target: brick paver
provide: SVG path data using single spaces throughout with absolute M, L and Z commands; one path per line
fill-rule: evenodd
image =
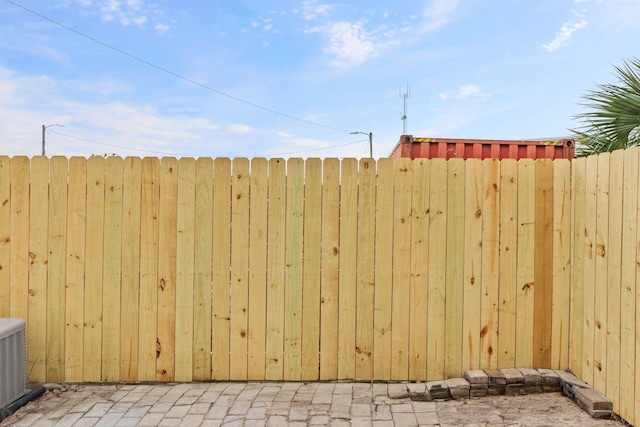
M 249 426 L 365 426 L 369 427 L 470 425 L 504 427 L 514 425 L 579 426 L 620 426 L 624 424 L 611 420 L 596 420 L 559 392 L 555 392 L 518 396 L 494 396 L 443 401 L 411 401 L 406 384 L 329 382 L 325 383 L 265 383 L 213 383 L 138 385 L 97 385 L 89 384 L 47 385 L 48 392 L 39 399 L 26 405 L 1 423 L 0 427 L 96 426 Z

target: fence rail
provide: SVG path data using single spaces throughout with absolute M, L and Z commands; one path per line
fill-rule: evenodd
M 353 159 L 255 159 L 128 158 L 0 157 L 0 317 L 26 318 L 29 381 L 91 381 L 310 380 L 425 380 L 459 376 L 464 369 L 512 367 L 570 368 L 575 374 L 614 401 L 614 410 L 632 424 L 640 421 L 640 325 L 640 258 L 639 149 L 633 149 L 572 160 L 533 160 Z

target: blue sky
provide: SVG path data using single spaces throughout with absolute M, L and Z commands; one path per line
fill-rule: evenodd
M 42 125 L 61 124 L 46 128 L 46 155 L 75 156 L 114 154 L 122 156 L 265 157 L 369 157 L 368 136 L 349 132 L 373 132 L 374 158 L 387 157 L 403 132 L 403 100 L 401 96 L 410 84 L 411 96 L 407 101 L 407 134 L 423 137 L 506 139 L 535 139 L 567 136 L 577 123 L 572 117 L 585 110 L 580 97 L 600 83 L 614 82 L 613 69 L 622 59 L 640 55 L 640 0 L 419 0 L 413 1 L 237 0 L 195 1 L 137 0 L 0 0 L 0 155 L 40 155 Z

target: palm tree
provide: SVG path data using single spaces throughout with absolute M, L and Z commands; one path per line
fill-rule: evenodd
M 608 84 L 598 85 L 596 90 L 588 92 L 583 98 L 586 102 L 582 104 L 592 110 L 575 117 L 583 122 L 582 127 L 577 130 L 573 130 L 577 145 L 577 156 L 583 156 L 616 150 L 640 145 L 640 59 L 632 58 L 627 61 L 623 60 L 623 66 L 615 66 L 615 73 L 618 78 L 617 84 Z

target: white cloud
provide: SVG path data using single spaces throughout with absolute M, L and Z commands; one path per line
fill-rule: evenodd
M 226 131 L 233 134 L 238 134 L 243 135 L 249 133 L 253 131 L 253 129 L 251 126 L 238 124 L 232 124 L 234 125 L 229 125 L 225 127 Z
M 471 98 L 480 99 L 485 99 L 489 97 L 489 95 L 485 93 L 476 85 L 472 84 L 462 85 L 458 87 L 457 91 L 440 93 L 439 97 L 442 100 L 456 99 L 457 100 L 463 100 Z
M 352 23 L 344 22 L 335 22 L 322 27 L 316 27 L 310 31 L 320 33 L 327 39 L 328 43 L 324 50 L 327 53 L 334 55 L 336 58 L 331 65 L 338 66 L 359 65 L 369 59 L 378 55 L 374 42 L 375 38 L 367 32 L 363 25 L 363 22 Z
M 428 3 L 423 16 L 424 20 L 421 25 L 420 32 L 425 32 L 434 31 L 442 27 L 450 22 L 460 3 L 460 0 L 430 0 Z
M 306 21 L 313 21 L 317 20 L 321 16 L 326 16 L 330 11 L 336 7 L 335 5 L 331 4 L 318 4 L 316 0 L 312 0 L 308 1 L 303 1 L 301 9 L 294 11 L 302 16 Z
M 134 26 L 143 27 L 152 20 L 153 28 L 159 33 L 166 33 L 170 28 L 167 24 L 159 22 L 152 18 L 162 15 L 164 11 L 159 8 L 156 4 L 148 4 L 143 0 L 99 0 L 95 1 L 83 0 L 74 0 L 77 4 L 90 13 L 99 15 L 102 20 L 106 22 L 115 22 L 123 26 Z M 64 5 L 68 7 L 69 3 Z
M 96 103 L 80 98 L 86 89 L 74 81 L 58 82 L 45 75 L 21 75 L 0 67 L 0 117 L 11 117 L 11 120 L 0 121 L 0 132 L 7 142 L 3 147 L 3 155 L 35 155 L 40 153 L 41 125 L 60 124 L 65 127 L 48 129 L 47 146 L 47 155 L 87 155 L 116 151 L 122 155 L 145 155 L 144 152 L 129 151 L 128 149 L 156 150 L 160 152 L 172 151 L 181 154 L 179 150 L 187 151 L 191 146 L 183 142 L 198 143 L 210 140 L 212 133 L 221 129 L 208 118 L 200 117 L 196 113 L 164 111 L 153 105 L 136 102 L 118 102 Z M 127 88 L 115 82 L 108 81 L 103 84 L 98 82 L 92 93 L 105 91 L 109 93 Z M 240 126 L 233 129 L 238 133 L 244 129 Z M 109 143 L 118 147 L 108 147 Z
M 543 45 L 543 49 L 547 52 L 551 53 L 560 48 L 568 45 L 571 38 L 576 31 L 587 26 L 587 21 L 583 17 L 579 22 L 571 23 L 566 23 L 562 25 L 560 31 L 552 41 L 548 43 Z

